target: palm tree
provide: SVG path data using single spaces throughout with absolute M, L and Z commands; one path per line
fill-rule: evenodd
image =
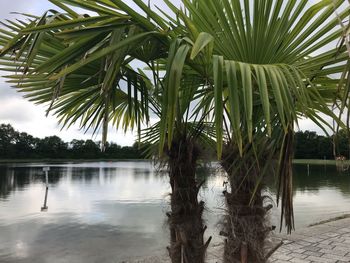
M 3 58 L 1 63 L 11 72 L 22 70 L 26 74 L 9 76 L 22 92 L 38 103 L 48 103 L 66 126 L 81 119 L 83 128 L 103 127 L 103 141 L 106 140 L 107 123 L 111 121 L 117 126 L 140 128 L 142 120 L 147 120 L 149 110 L 156 112 L 161 118 L 159 125 L 153 128 L 159 132 L 159 150 L 168 156 L 172 189 L 172 244 L 170 250 L 173 262 L 204 262 L 203 225 L 199 222 L 202 204 L 197 200 L 198 186 L 194 178 L 197 159 L 195 141 L 203 131 L 205 121 L 215 120 L 218 157 L 228 174 L 231 190 L 225 193 L 227 212 L 222 233 L 227 237 L 224 256 L 225 262 L 235 262 L 246 257 L 251 261 L 261 262 L 265 261 L 264 241 L 268 232 L 265 220 L 266 210 L 263 206 L 264 176 L 277 166 L 277 179 L 282 208 L 288 231 L 293 228 L 291 160 L 294 127 L 301 116 L 310 118 L 323 128 L 328 125 L 323 119 L 321 113 L 337 118 L 327 107 L 342 95 L 344 85 L 337 85 L 338 79 L 328 76 L 342 71 L 347 56 L 344 48 L 339 50 L 326 48 L 340 35 L 336 20 L 331 17 L 334 9 L 339 7 L 343 1 L 321 1 L 310 8 L 307 1 L 286 0 L 282 1 L 265 0 L 255 1 L 252 7 L 249 1 L 182 0 L 185 11 L 165 1 L 173 13 L 160 16 L 139 0 L 134 1 L 143 10 L 144 15 L 134 11 L 121 0 L 72 1 L 51 1 L 65 10 L 66 14 L 54 13 L 48 17 L 34 18 L 33 22 L 10 22 L 9 28 L 17 33 L 4 31 L 0 40 Z M 135 59 L 149 66 L 156 81 L 149 81 L 145 74 L 129 64 Z M 63 3 L 75 5 L 99 14 L 95 16 L 80 16 Z M 339 13 L 342 19 L 349 13 L 347 9 Z M 195 82 L 187 90 L 188 80 L 194 78 Z M 165 70 L 165 77 L 161 79 L 158 70 Z M 17 59 L 14 63 L 11 56 L 14 49 Z M 192 224 L 199 225 L 190 232 Z
M 128 17 L 108 10 L 104 8 L 98 16 L 80 16 L 68 7 L 61 3 L 57 5 L 62 8 L 68 13 L 61 13 L 51 10 L 47 12 L 41 17 L 34 17 L 29 15 L 29 21 L 8 22 L 7 27 L 11 30 L 2 32 L 1 43 L 3 47 L 1 51 L 3 70 L 15 73 L 7 76 L 9 83 L 14 84 L 18 91 L 24 93 L 26 98 L 36 103 L 47 105 L 47 115 L 51 112 L 56 115 L 63 127 L 69 127 L 79 120 L 81 128 L 97 130 L 102 128 L 103 132 L 102 144 L 106 143 L 108 123 L 112 122 L 114 126 L 126 129 L 136 127 L 140 129 L 142 122 L 149 122 L 149 109 L 148 104 L 151 100 L 147 99 L 150 87 L 141 72 L 133 69 L 129 64 L 134 60 L 149 59 L 142 56 L 163 55 L 161 49 L 147 50 L 153 40 L 152 33 L 141 33 L 139 28 L 128 21 Z
M 170 203 L 171 211 L 167 213 L 170 230 L 170 246 L 168 249 L 171 260 L 175 263 L 204 262 L 207 248 L 211 240 L 211 237 L 204 243 L 204 233 L 206 229 L 202 219 L 202 214 L 204 210 L 204 201 L 198 201 L 198 195 L 201 187 L 204 181 L 198 181 L 196 176 L 198 165 L 198 161 L 203 158 L 203 146 L 216 145 L 212 141 L 213 131 L 208 124 L 203 121 L 191 121 L 188 119 L 188 106 L 184 102 L 187 98 L 181 96 L 178 100 L 178 104 L 181 105 L 176 116 L 176 121 L 170 146 L 166 145 L 162 150 L 160 159 L 164 161 L 168 169 L 171 188 L 171 192 Z M 160 128 L 160 121 L 158 123 L 146 130 L 144 135 L 147 141 L 151 141 L 154 145 L 159 145 Z M 189 88 L 188 84 L 181 87 L 184 87 Z M 188 96 L 189 94 L 183 94 L 181 95 Z M 180 92 L 185 90 L 182 88 Z
M 29 16 L 32 21 L 9 22 L 8 28 L 16 33 L 4 30 L 0 42 L 3 47 L 1 51 L 2 58 L 1 62 L 9 72 L 20 73 L 7 76 L 19 91 L 24 93 L 27 98 L 39 104 L 47 104 L 48 110 L 58 117 L 63 127 L 71 125 L 79 121 L 82 128 L 97 130 L 102 127 L 103 133 L 102 143 L 106 143 L 108 123 L 112 122 L 114 126 L 126 129 L 136 127 L 140 135 L 142 123 L 148 121 L 150 112 L 159 117 L 162 121 L 147 130 L 147 140 L 156 143 L 159 132 L 165 122 L 163 116 L 168 118 L 167 105 L 167 98 L 176 98 L 168 93 L 168 83 L 177 82 L 178 87 L 184 87 L 176 92 L 177 112 L 172 117 L 177 126 L 167 130 L 173 136 L 165 148 L 161 149 L 160 154 L 165 156 L 169 169 L 169 176 L 172 189 L 171 200 L 171 211 L 169 215 L 171 237 L 170 256 L 173 262 L 204 262 L 206 249 L 210 241 L 204 242 L 203 236 L 205 229 L 202 220 L 204 202 L 198 200 L 198 194 L 201 184 L 196 179 L 196 169 L 199 156 L 199 142 L 208 142 L 205 131 L 207 126 L 203 118 L 199 118 L 201 111 L 196 114 L 197 118 L 189 122 L 191 100 L 197 95 L 197 81 L 190 79 L 192 71 L 188 70 L 188 77 L 176 76 L 167 73 L 164 78 L 160 76 L 160 63 L 174 70 L 184 62 L 183 57 L 169 53 L 169 47 L 177 48 L 177 39 L 171 43 L 172 32 L 164 32 L 169 27 L 154 13 L 140 1 L 136 1 L 147 13 L 145 17 L 135 12 L 121 1 L 96 1 L 84 2 L 51 0 L 55 4 L 66 12 L 49 11 L 41 17 Z M 99 14 L 95 16 L 80 16 L 67 5 L 73 5 Z M 153 80 L 149 80 L 146 73 L 131 64 L 136 62 L 150 68 Z
M 344 67 L 343 73 L 340 81 L 341 85 L 346 85 L 344 95 L 339 106 L 337 101 L 334 103 L 333 108 L 339 108 L 339 118 L 344 118 L 346 123 L 347 128 L 346 131 L 348 140 L 348 144 L 350 147 L 350 115 L 347 110 L 347 108 L 350 102 L 349 91 L 350 91 L 349 72 L 349 64 L 350 60 L 347 60 L 347 67 Z M 338 9 L 334 8 L 334 12 L 338 20 L 339 25 L 342 29 L 342 33 L 340 39 L 339 49 L 343 49 L 345 45 L 350 58 L 350 32 L 349 34 L 350 25 L 349 20 L 341 16 Z M 333 156 L 337 159 L 337 153 L 336 155 L 337 150 L 338 138 L 337 133 L 338 135 L 340 126 L 335 123 L 334 124 L 336 131 L 333 137 Z M 348 0 L 346 4 L 349 9 L 350 3 Z M 333 0 L 334 7 L 336 7 L 336 1 Z M 350 156 L 350 150 L 349 153 Z
M 214 72 L 208 78 L 208 87 L 213 96 L 209 103 L 214 103 L 218 158 L 222 157 L 222 166 L 228 175 L 231 191 L 225 192 L 227 215 L 224 220 L 222 233 L 226 238 L 224 257 L 224 262 L 263 262 L 267 259 L 264 247 L 264 241 L 269 231 L 265 219 L 268 207 L 263 207 L 264 177 L 276 166 L 277 183 L 278 189 L 277 200 L 281 199 L 282 212 L 281 223 L 284 216 L 288 233 L 294 228 L 292 194 L 292 166 L 294 128 L 300 117 L 310 118 L 323 129 L 332 128 L 324 119 L 324 115 L 329 116 L 340 122 L 330 109 L 333 102 L 339 102 L 344 94 L 344 86 L 339 84 L 339 77 L 333 74 L 341 73 L 348 58 L 343 46 L 339 51 L 334 43 L 342 32 L 338 25 L 337 18 L 333 16 L 334 9 L 339 9 L 344 1 L 322 1 L 310 7 L 308 1 L 272 1 L 268 0 L 256 1 L 233 1 L 196 0 L 183 2 L 185 11 L 172 6 L 172 10 L 178 14 L 177 26 L 186 40 L 200 49 L 211 44 L 213 59 L 211 63 Z M 350 13 L 347 8 L 340 11 L 339 17 L 343 19 Z M 198 51 L 192 57 L 207 55 Z

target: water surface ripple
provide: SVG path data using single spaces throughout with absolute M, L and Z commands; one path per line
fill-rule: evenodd
M 138 162 L 100 162 L 49 164 L 44 163 L 26 164 L 7 164 L 0 166 L 0 262 L 9 263 L 26 262 L 48 262 L 52 263 L 73 262 L 118 262 L 133 257 L 149 256 L 155 253 L 164 253 L 168 240 L 168 233 L 165 214 L 168 209 L 169 194 L 170 190 L 166 173 L 157 171 L 149 161 Z M 344 213 L 350 213 L 350 172 L 339 173 L 333 166 L 311 166 L 309 175 L 305 165 L 294 166 L 294 198 L 296 227 L 300 228 L 314 222 Z M 207 235 L 214 235 L 214 244 L 220 243 L 218 222 L 223 209 L 222 186 L 225 176 L 214 167 L 212 170 L 200 169 L 199 177 L 207 178 L 199 197 L 206 202 L 205 220 L 208 226 Z M 40 209 L 43 205 L 45 192 L 45 178 L 41 168 L 47 165 L 51 167 L 49 175 L 48 212 L 41 212 Z M 278 208 L 271 212 L 271 221 L 277 224 L 279 215 Z M 270 178 L 269 193 L 273 196 L 275 192 L 274 181 Z

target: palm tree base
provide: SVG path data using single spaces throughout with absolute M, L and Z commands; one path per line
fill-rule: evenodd
M 204 245 L 204 240 L 203 236 L 206 228 L 203 224 L 202 215 L 204 208 L 204 201 L 198 201 L 198 194 L 201 184 L 196 183 L 196 172 L 197 150 L 193 142 L 183 137 L 173 142 L 171 150 L 168 153 L 168 157 L 170 182 L 172 190 L 171 197 L 171 212 L 168 213 L 170 230 L 170 247 L 168 247 L 169 253 L 172 263 L 204 263 L 206 250 L 209 244 L 210 238 Z
M 266 226 L 267 221 L 265 209 L 262 204 L 263 199 L 260 193 L 257 193 L 253 205 L 249 205 L 251 194 L 243 193 L 232 194 L 225 191 L 225 197 L 227 208 L 227 213 L 223 222 L 224 230 L 222 233 L 226 238 L 224 249 L 224 263 L 245 263 L 250 262 L 261 263 L 265 262 L 265 241 L 269 232 Z
M 248 160 L 250 159 L 243 160 L 247 163 L 241 163 L 239 168 L 233 166 L 234 158 L 239 158 L 237 154 L 233 154 L 231 147 L 225 147 L 221 164 L 228 176 L 230 191 L 225 190 L 224 193 L 226 208 L 226 213 L 222 223 L 223 229 L 220 234 L 226 237 L 224 248 L 224 263 L 248 263 L 246 262 L 262 263 L 266 262 L 265 241 L 270 233 L 271 227 L 268 227 L 267 212 L 270 209 L 264 207 L 263 185 L 259 183 L 259 169 L 253 165 L 255 163 Z

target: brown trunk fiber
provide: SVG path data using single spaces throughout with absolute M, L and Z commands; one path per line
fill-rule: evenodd
M 266 262 L 265 257 L 265 251 L 264 247 L 266 238 L 269 232 L 266 226 L 266 210 L 263 205 L 262 187 L 260 186 L 255 190 L 258 176 L 256 169 L 249 169 L 249 171 L 240 170 L 234 174 L 230 166 L 230 162 L 224 161 L 222 165 L 229 176 L 230 185 L 231 189 L 231 193 L 224 191 L 225 198 L 227 209 L 227 213 L 224 219 L 223 232 L 226 237 L 224 251 L 224 263 L 235 263 L 248 262 L 261 263 Z M 254 190 L 256 191 L 252 203 L 251 200 Z
M 170 226 L 170 236 L 171 242 L 169 252 L 172 263 L 204 263 L 205 253 L 207 245 L 204 244 L 203 235 L 205 230 L 202 219 L 202 214 L 204 206 L 204 202 L 199 202 L 198 199 L 199 184 L 197 183 L 195 178 L 196 170 L 197 152 L 192 142 L 185 139 L 181 139 L 173 143 L 171 151 L 168 153 L 169 161 L 169 170 L 170 182 L 172 190 L 171 197 L 171 213 L 168 213 Z

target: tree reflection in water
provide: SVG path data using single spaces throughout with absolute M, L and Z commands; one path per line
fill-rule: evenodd
M 72 263 L 74 254 L 78 251 L 80 257 L 89 260 L 92 255 L 104 251 L 111 257 L 121 261 L 136 251 L 139 256 L 151 254 L 156 250 L 163 251 L 167 239 L 164 212 L 168 210 L 168 178 L 165 173 L 154 168 L 151 162 L 114 162 L 111 163 L 50 164 L 49 182 L 50 186 L 48 203 L 50 207 L 48 213 L 40 213 L 45 191 L 45 177 L 42 171 L 43 164 L 35 164 L 0 166 L 0 248 L 0 262 L 3 262 L 4 256 L 10 254 L 14 262 L 20 262 L 16 255 L 25 255 L 24 251 L 12 251 L 19 245 L 27 250 L 26 262 L 36 262 L 30 260 L 48 250 L 53 258 L 51 262 L 61 259 Z M 310 166 L 310 172 L 308 176 L 306 165 L 296 165 L 294 176 L 295 211 L 297 228 L 318 221 L 319 217 L 341 211 L 343 212 L 350 207 L 350 172 L 338 173 L 335 166 Z M 216 225 L 223 201 L 222 195 L 224 176 L 214 163 L 211 167 L 204 167 L 198 170 L 198 180 L 206 180 L 200 197 L 206 200 L 207 208 L 204 216 L 208 226 L 207 234 L 215 237 L 218 233 Z M 269 183 L 270 192 L 275 191 L 274 185 Z M 64 249 L 66 257 L 59 254 Z M 103 259 L 95 262 L 104 262 Z

